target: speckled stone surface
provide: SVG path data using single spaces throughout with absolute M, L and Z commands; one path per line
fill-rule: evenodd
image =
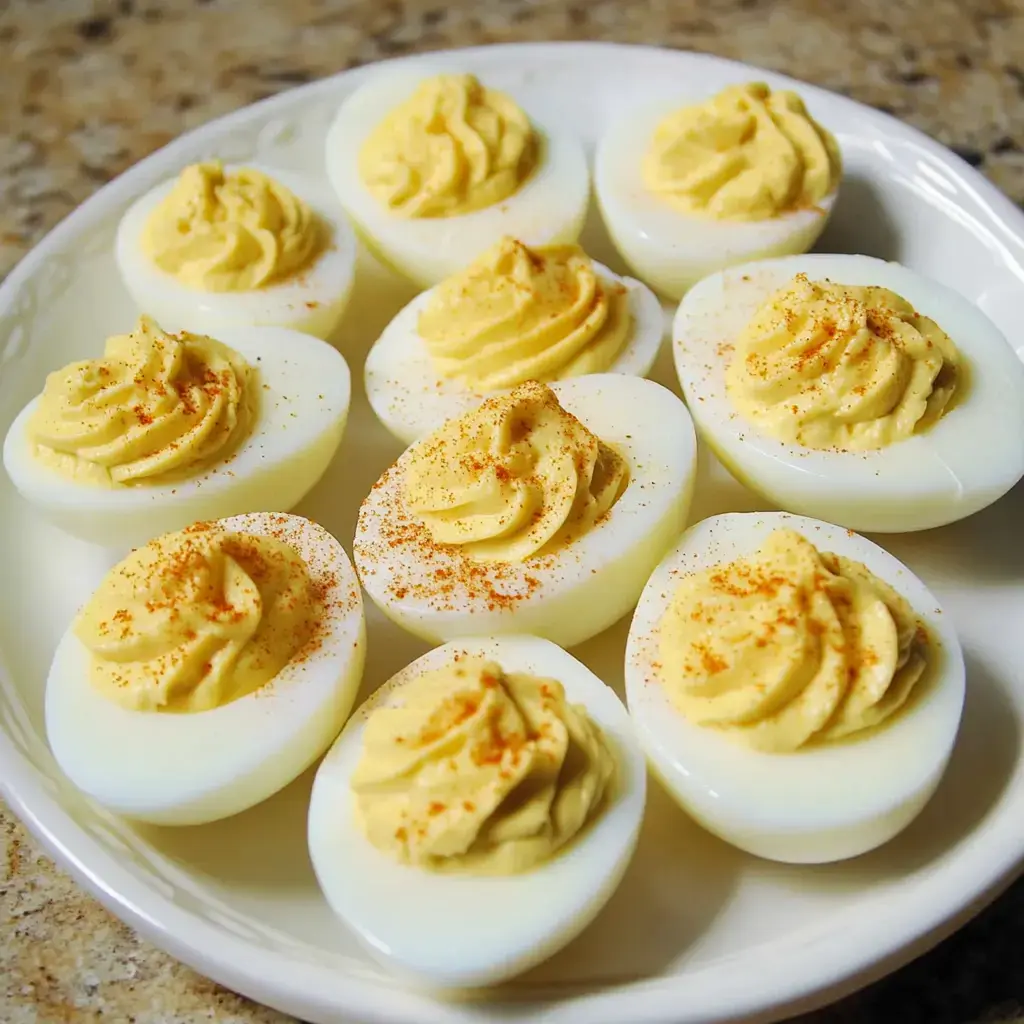
M 45 232 L 103 183 L 182 131 L 281 89 L 374 59 L 407 52 L 479 43 L 557 39 L 603 39 L 705 50 L 790 73 L 898 115 L 957 150 L 1018 202 L 1024 204 L 1024 0 L 783 0 L 649 0 L 477 0 L 448 4 L 433 0 L 353 0 L 339 4 L 307 0 L 124 0 L 89 4 L 84 0 L 0 1 L 0 276 L 7 271 Z M 0 805 L 0 1021 L 10 1024 L 132 1020 L 141 1024 L 286 1024 L 287 1019 L 222 989 L 144 943 L 82 892 L 44 856 L 18 823 Z M 801 1019 L 801 1024 L 1024 1022 L 1024 885 L 1022 881 L 966 928 L 911 966 L 838 1005 Z

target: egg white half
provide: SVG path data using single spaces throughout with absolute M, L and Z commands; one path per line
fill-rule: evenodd
M 404 471 L 415 444 L 382 477 L 360 507 L 353 557 L 366 592 L 388 617 L 415 635 L 434 642 L 469 636 L 530 633 L 569 647 L 603 630 L 632 609 L 650 572 L 682 530 L 691 499 L 696 465 L 696 442 L 691 421 L 683 404 L 666 388 L 643 378 L 601 373 L 558 382 L 551 386 L 562 405 L 602 440 L 615 446 L 630 464 L 629 485 L 609 512 L 582 536 L 552 554 L 521 562 L 492 565 L 470 561 L 460 550 L 419 543 L 391 544 L 396 530 L 416 529 L 402 498 Z
M 708 278 L 691 290 L 680 305 L 673 326 L 673 353 L 682 390 L 702 437 L 737 478 L 783 508 L 864 531 L 899 532 L 928 529 L 966 517 L 997 500 L 1024 475 L 1024 367 L 998 328 L 974 305 L 958 293 L 903 266 L 865 256 L 815 254 L 741 265 Z M 878 450 L 859 452 L 818 450 L 783 442 L 762 433 L 735 410 L 725 391 L 725 374 L 732 344 L 759 307 L 798 273 L 847 285 L 877 285 L 893 290 L 947 332 L 967 363 L 967 389 L 947 414 L 928 430 Z
M 446 420 L 459 416 L 477 406 L 485 396 L 455 378 L 444 378 L 438 375 L 426 344 L 418 332 L 419 315 L 432 299 L 434 288 L 419 295 L 396 315 L 370 350 L 365 364 L 364 378 L 367 397 L 378 418 L 389 431 L 407 444 L 435 430 Z M 631 334 L 617 359 L 606 372 L 642 376 L 648 373 L 656 358 L 665 332 L 665 316 L 657 297 L 640 282 L 616 275 L 604 266 L 595 263 L 595 270 L 605 280 L 619 283 L 628 289 L 630 313 L 633 319 Z
M 898 560 L 866 538 L 830 524 L 785 513 L 719 514 L 690 527 L 653 573 L 636 608 L 626 648 L 625 672 L 628 707 L 650 764 L 683 808 L 704 827 L 741 849 L 766 858 L 797 863 L 828 862 L 855 856 L 888 841 L 911 822 L 935 791 L 952 751 L 964 703 L 965 673 L 962 653 L 953 625 L 925 585 Z M 905 708 L 876 730 L 841 742 L 807 747 L 792 753 L 774 754 L 745 749 L 710 728 L 690 723 L 672 704 L 658 675 L 660 622 L 682 577 L 754 553 L 774 530 L 795 529 L 818 548 L 859 561 L 908 600 L 930 636 L 929 668 Z
M 546 125 L 543 115 L 515 96 L 542 138 L 541 158 L 531 177 L 513 195 L 499 203 L 471 213 L 445 217 L 415 218 L 399 217 L 380 204 L 364 184 L 358 170 L 358 155 L 368 137 L 387 114 L 406 100 L 424 78 L 441 70 L 393 70 L 377 75 L 342 102 L 326 137 L 326 171 L 340 202 L 376 255 L 425 289 L 462 269 L 506 234 L 531 246 L 575 242 L 581 231 L 589 199 L 589 174 L 583 146 L 576 137 Z
M 718 220 L 686 214 L 647 190 L 642 173 L 642 161 L 657 126 L 664 117 L 688 103 L 700 102 L 704 97 L 678 99 L 623 116 L 612 123 L 600 141 L 595 155 L 594 186 L 601 213 L 616 248 L 634 273 L 662 294 L 678 301 L 690 286 L 708 274 L 734 264 L 809 250 L 824 229 L 835 202 L 837 190 L 822 199 L 818 207 L 793 211 L 767 220 L 746 222 Z
M 216 334 L 223 329 L 238 326 L 275 326 L 293 329 L 325 339 L 332 335 L 347 305 L 354 278 L 357 245 L 355 233 L 328 188 L 303 175 L 255 164 L 227 166 L 229 172 L 244 166 L 255 169 L 280 182 L 317 213 L 328 236 L 323 251 L 299 274 L 262 288 L 238 292 L 211 292 L 189 287 L 155 265 L 140 244 L 147 219 L 174 187 L 176 178 L 162 183 L 135 201 L 120 221 L 115 244 L 115 259 L 125 285 L 139 309 L 153 316 L 166 330 Z
M 219 708 L 189 713 L 134 711 L 106 699 L 89 682 L 89 652 L 69 629 L 58 644 L 46 681 L 45 716 L 48 741 L 60 768 L 77 787 L 114 812 L 151 823 L 173 825 L 199 824 L 232 815 L 262 801 L 293 780 L 322 754 L 338 734 L 353 705 L 362 674 L 366 646 L 362 600 L 353 567 L 340 544 L 323 528 L 301 517 L 260 513 L 229 518 L 219 524 L 225 529 L 255 535 L 273 535 L 292 545 L 309 565 L 312 577 L 325 587 L 325 614 L 318 627 L 316 647 L 288 665 L 265 687 Z
M 39 463 L 33 456 L 25 428 L 40 399 L 33 399 L 13 421 L 3 446 L 3 464 L 20 495 L 56 526 L 75 536 L 107 547 L 127 549 L 160 534 L 181 529 L 193 522 L 253 511 L 288 511 L 315 485 L 334 456 L 343 435 L 350 403 L 351 375 L 343 357 L 328 344 L 309 335 L 281 328 L 235 328 L 219 330 L 217 338 L 243 355 L 256 370 L 257 416 L 251 433 L 228 458 L 173 482 L 145 483 L 107 487 L 77 483 Z
M 491 985 L 546 959 L 582 931 L 599 912 L 620 882 L 635 848 L 646 797 L 645 765 L 626 711 L 614 692 L 569 654 L 544 639 L 525 636 L 456 641 L 434 649 L 400 671 L 359 708 L 318 769 L 309 809 L 309 850 L 317 878 L 332 909 L 351 928 L 374 957 L 414 983 L 436 990 Z M 558 679 L 571 703 L 582 704 L 603 732 L 617 760 L 618 774 L 613 792 L 600 813 L 562 852 L 529 872 L 508 876 L 441 875 L 395 862 L 371 845 L 355 823 L 351 777 L 360 757 L 366 720 L 375 708 L 401 702 L 403 683 L 425 671 L 440 668 L 460 651 L 495 659 L 507 672 L 522 672 Z

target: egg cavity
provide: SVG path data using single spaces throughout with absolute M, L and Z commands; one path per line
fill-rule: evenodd
M 356 713 L 317 771 L 309 812 L 309 849 L 316 874 L 327 901 L 373 956 L 414 984 L 442 990 L 490 985 L 519 973 L 556 952 L 589 924 L 616 888 L 634 851 L 645 800 L 645 767 L 622 704 L 612 691 L 578 661 L 550 642 L 529 635 L 455 641 L 426 653 L 382 686 Z M 425 673 L 450 666 L 456 657 L 496 663 L 504 673 L 520 673 L 561 683 L 568 703 L 579 705 L 600 733 L 614 764 L 614 780 L 589 823 L 552 856 L 528 869 L 509 874 L 443 873 L 401 863 L 371 844 L 357 823 L 353 780 L 364 749 L 368 722 L 378 708 L 403 706 L 403 688 Z
M 155 535 L 178 530 L 197 520 L 210 520 L 244 512 L 288 510 L 298 503 L 320 478 L 336 452 L 346 424 L 350 398 L 350 374 L 344 358 L 329 345 L 308 335 L 282 328 L 235 328 L 220 330 L 217 338 L 244 358 L 252 371 L 254 415 L 251 427 L 223 459 L 163 479 L 159 476 L 130 483 L 101 486 L 72 478 L 35 458 L 27 427 L 40 402 L 34 398 L 14 420 L 4 441 L 3 464 L 20 495 L 56 526 L 84 540 L 121 550 L 145 542 Z
M 166 825 L 198 824 L 235 814 L 269 797 L 304 771 L 337 736 L 354 702 L 365 658 L 365 629 L 360 591 L 354 571 L 340 544 L 321 527 L 297 516 L 259 513 L 226 518 L 213 525 L 219 530 L 280 540 L 302 556 L 322 609 L 311 636 L 275 676 L 255 691 L 206 710 L 186 711 L 135 710 L 111 699 L 90 682 L 91 654 L 71 627 L 59 641 L 46 681 L 45 712 L 47 738 L 59 765 L 74 784 L 109 809 L 130 818 Z
M 359 155 L 378 127 L 428 79 L 422 71 L 392 71 L 375 76 L 342 103 L 326 137 L 326 171 L 339 200 L 372 250 L 382 259 L 422 287 L 430 287 L 464 267 L 503 236 L 511 235 L 532 246 L 575 241 L 581 231 L 589 198 L 589 172 L 580 140 L 545 124 L 544 118 L 530 109 L 525 110 L 539 142 L 536 166 L 520 185 L 500 200 L 470 212 L 436 216 L 405 217 L 382 203 L 367 186 L 360 172 Z M 437 180 L 428 182 L 432 186 L 445 177 L 449 157 L 458 167 L 469 155 L 458 156 L 458 142 L 437 153 Z M 471 126 L 462 126 L 453 138 L 477 131 Z M 414 177 L 410 172 L 407 184 L 411 189 Z
M 954 629 L 925 585 L 895 558 L 865 538 L 834 525 L 784 513 L 730 513 L 709 518 L 689 528 L 651 576 L 634 614 L 626 649 L 626 694 L 630 712 L 651 765 L 681 806 L 704 827 L 734 845 L 762 857 L 797 863 L 815 863 L 850 858 L 884 843 L 908 825 L 928 801 L 940 781 L 956 737 L 964 700 L 965 674 L 962 653 Z M 665 669 L 662 643 L 664 616 L 676 590 L 695 573 L 751 556 L 779 529 L 794 531 L 819 549 L 859 562 L 907 601 L 923 627 L 927 665 L 904 706 L 875 728 L 830 742 L 812 742 L 786 753 L 768 752 L 735 742 L 719 729 L 689 720 L 671 699 L 662 680 Z M 780 639 L 790 635 L 782 625 Z
M 814 202 L 759 218 L 711 217 L 700 207 L 708 202 L 715 209 L 717 186 L 727 199 L 717 196 L 718 205 L 728 214 L 730 189 L 739 196 L 733 203 L 759 195 L 769 196 L 786 167 L 784 146 L 768 147 L 755 164 L 723 143 L 710 144 L 703 136 L 713 127 L 706 116 L 695 123 L 702 138 L 661 148 L 694 158 L 703 146 L 708 146 L 707 167 L 700 166 L 678 179 L 666 177 L 663 167 L 658 174 L 669 190 L 677 188 L 694 197 L 693 210 L 669 202 L 663 195 L 651 190 L 645 176 L 645 158 L 665 119 L 686 105 L 678 99 L 628 113 L 612 123 L 599 142 L 595 157 L 594 186 L 601 213 L 616 248 L 633 272 L 660 293 L 676 301 L 701 278 L 736 263 L 807 251 L 825 228 L 837 195 L 835 184 Z M 737 151 L 752 133 L 741 129 L 741 124 L 719 125 Z M 753 118 L 763 133 L 770 119 L 762 116 Z M 757 174 L 764 174 L 759 193 L 755 187 Z M 744 110 L 741 120 L 754 115 Z M 722 152 L 710 152 L 721 144 Z
M 693 288 L 680 305 L 673 324 L 673 353 L 681 387 L 700 434 L 736 478 L 785 509 L 831 521 L 856 530 L 894 532 L 927 529 L 955 521 L 982 509 L 1006 493 L 1024 475 L 1024 367 L 994 324 L 975 306 L 952 290 L 899 265 L 864 256 L 814 254 L 742 265 L 711 276 Z M 743 416 L 728 394 L 727 375 L 737 339 L 766 300 L 798 275 L 848 286 L 874 286 L 890 289 L 948 334 L 958 353 L 964 382 L 943 416 L 902 440 L 872 450 L 817 449 L 771 437 Z
M 436 300 L 438 289 L 431 289 L 416 297 L 394 317 L 368 353 L 363 376 L 368 400 L 381 423 L 407 445 L 438 428 L 444 421 L 466 413 L 479 404 L 488 391 L 470 383 L 456 372 L 441 372 L 426 340 L 420 332 L 420 319 Z M 602 372 L 644 376 L 650 371 L 659 351 L 664 331 L 664 315 L 656 296 L 640 282 L 618 276 L 599 263 L 592 266 L 603 287 L 620 287 L 625 290 L 630 327 L 612 362 Z M 546 349 L 537 344 L 518 359 L 524 370 L 538 360 L 554 359 L 553 352 L 565 338 L 552 340 Z M 511 381 L 498 389 L 518 383 L 518 367 L 495 352 L 494 361 Z
M 599 374 L 554 383 L 550 388 L 563 408 L 624 459 L 629 481 L 608 510 L 580 535 L 531 559 L 506 561 L 477 560 L 454 544 L 434 542 L 418 517 L 410 511 L 404 491 L 409 465 L 430 438 L 413 445 L 382 477 L 362 503 L 353 552 L 363 584 L 372 600 L 396 623 L 416 635 L 435 641 L 461 636 L 529 632 L 568 647 L 598 633 L 631 609 L 648 575 L 683 527 L 692 494 L 697 449 L 690 420 L 683 405 L 670 391 L 644 378 Z
M 179 177 L 162 183 L 134 201 L 120 221 L 115 244 L 115 258 L 125 286 L 140 309 L 147 311 L 168 330 L 188 330 L 213 334 L 243 326 L 265 326 L 291 329 L 325 339 L 331 337 L 346 307 L 354 279 L 356 251 L 356 236 L 331 193 L 315 180 L 286 170 L 251 165 L 251 170 L 287 188 L 312 211 L 319 237 L 313 257 L 289 274 L 256 287 L 239 290 L 207 290 L 199 280 L 189 284 L 156 264 L 146 245 L 148 223 L 179 185 Z M 243 266 L 241 253 L 226 251 L 208 259 L 195 255 L 192 263 L 226 278 Z M 246 173 L 250 167 L 229 166 L 224 170 L 227 175 Z M 253 231 L 256 237 L 273 234 L 269 224 Z M 245 191 L 234 205 L 246 209 Z M 268 252 L 274 252 L 274 245 L 267 241 Z

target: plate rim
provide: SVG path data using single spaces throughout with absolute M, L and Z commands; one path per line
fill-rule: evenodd
M 280 977 L 280 957 L 212 926 L 137 879 L 69 816 L 58 799 L 46 791 L 35 769 L 0 728 L 0 795 L 52 859 L 101 904 L 155 945 L 207 977 L 287 1014 L 299 1012 L 315 1021 L 336 1021 L 340 1009 L 362 1021 L 426 1023 L 485 1019 L 489 1002 L 478 1003 L 479 1013 L 467 1012 L 466 1004 L 437 1002 L 416 992 L 389 986 L 385 977 L 346 975 L 324 966 L 291 961 L 286 976 Z M 1001 840 L 988 851 L 984 873 L 963 849 L 942 868 L 958 882 L 956 901 L 917 908 L 916 913 L 890 909 L 870 925 L 870 942 L 855 944 L 855 952 L 817 949 L 814 972 L 773 970 L 771 947 L 761 947 L 767 967 L 758 971 L 758 983 L 722 994 L 714 980 L 722 961 L 676 976 L 657 976 L 568 997 L 552 1006 L 543 996 L 502 1002 L 504 1021 L 536 1019 L 532 1008 L 546 1005 L 545 1020 L 567 1022 L 583 1011 L 589 1020 L 615 1022 L 627 1018 L 639 1024 L 765 1019 L 823 1004 L 897 968 L 950 934 L 1006 888 L 1024 867 L 1024 843 Z M 355 83 L 378 68 L 453 60 L 509 59 L 607 59 L 625 55 L 669 65 L 683 61 L 735 73 L 743 71 L 833 102 L 891 136 L 911 141 L 950 171 L 995 227 L 1024 254 L 1024 211 L 960 156 L 912 125 L 843 95 L 772 70 L 706 53 L 615 42 L 547 41 L 475 46 L 404 55 L 348 69 L 252 103 L 191 129 L 112 179 L 70 212 L 15 265 L 0 286 L 0 314 L 13 306 L 19 289 L 67 240 L 114 212 L 129 194 L 137 194 L 158 168 L 166 168 L 203 139 L 213 139 L 231 129 Z M 69 828 L 76 831 L 73 848 L 60 835 Z M 700 1000 L 684 987 L 696 981 L 702 992 Z M 680 1007 L 671 997 L 683 990 L 688 1005 Z M 0 673 L 9 680 L 11 673 L 0 663 Z

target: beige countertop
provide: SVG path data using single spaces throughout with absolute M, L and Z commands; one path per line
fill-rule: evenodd
M 784 0 L 478 0 L 450 5 L 437 0 L 353 0 L 346 2 L 227 0 L 13 0 L 0 4 L 0 276 L 90 192 L 186 129 L 287 87 L 375 59 L 408 52 L 479 43 L 563 39 L 601 39 L 703 50 L 783 71 L 889 111 L 951 146 L 1016 200 L 1024 204 L 1024 0 Z M 17 821 L 0 804 L 0 1020 L 8 1024 L 102 1021 L 173 1024 L 204 1020 L 225 1024 L 283 1024 L 288 1019 L 225 991 L 140 940 L 81 891 L 45 857 Z M 866 991 L 804 1020 L 804 1024 L 865 1024 L 886 1020 L 940 1024 L 1024 1021 L 1024 883 L 1019 883 L 988 911 L 929 955 Z

